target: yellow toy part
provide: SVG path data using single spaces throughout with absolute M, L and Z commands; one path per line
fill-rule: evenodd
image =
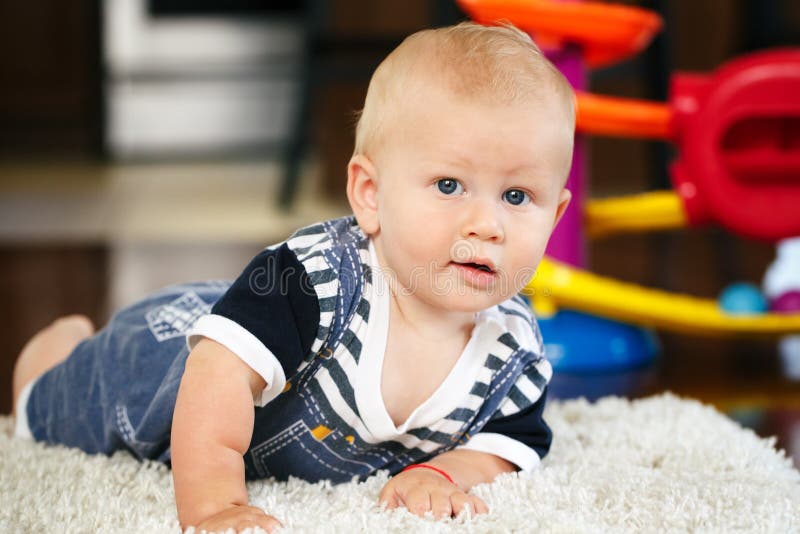
M 590 237 L 599 237 L 616 233 L 644 232 L 654 230 L 663 230 L 683 227 L 687 225 L 687 219 L 681 198 L 675 193 L 671 191 L 656 191 L 627 196 L 587 201 L 584 208 L 584 222 L 587 233 Z
M 534 277 L 522 291 L 532 299 L 534 309 L 541 314 L 551 314 L 559 307 L 574 309 L 625 322 L 665 330 L 706 336 L 767 335 L 782 335 L 800 332 L 800 314 L 731 315 L 721 310 L 715 300 L 698 298 L 651 289 L 602 277 L 544 258 L 540 264 Z

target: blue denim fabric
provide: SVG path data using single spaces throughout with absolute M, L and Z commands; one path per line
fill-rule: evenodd
M 168 287 L 146 299 L 119 312 L 94 336 L 80 343 L 66 360 L 40 377 L 32 389 L 27 407 L 28 423 L 35 440 L 77 447 L 87 452 L 109 454 L 122 449 L 128 450 L 138 458 L 168 462 L 170 457 L 170 432 L 175 400 L 188 353 L 185 334 L 200 316 L 207 313 L 229 286 L 229 282 L 209 282 Z

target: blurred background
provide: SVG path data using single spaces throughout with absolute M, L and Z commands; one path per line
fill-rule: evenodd
M 0 414 L 9 412 L 12 363 L 27 338 L 61 314 L 85 313 L 101 325 L 112 311 L 161 286 L 178 281 L 234 277 L 256 252 L 306 223 L 348 213 L 344 193 L 346 165 L 352 149 L 354 113 L 360 109 L 372 69 L 407 35 L 421 28 L 451 24 L 467 18 L 452 0 L 370 0 L 125 0 L 0 2 L 0 340 Z M 656 10 L 665 20 L 664 30 L 645 53 L 620 65 L 590 73 L 592 92 L 665 101 L 670 73 L 677 70 L 707 71 L 746 51 L 800 43 L 800 3 L 789 0 L 736 1 L 720 0 L 620 2 Z M 779 444 L 800 458 L 800 384 L 783 377 L 774 340 L 722 340 L 662 334 L 662 353 L 653 374 L 629 395 L 644 395 L 667 389 L 712 403 L 764 435 L 779 435 Z M 775 254 L 773 245 L 745 240 L 718 228 L 613 237 L 592 242 L 588 251 L 593 272 L 668 290 L 713 298 L 732 281 L 759 283 Z M 608 138 L 589 139 L 592 198 L 670 187 L 666 167 L 675 154 L 664 143 Z

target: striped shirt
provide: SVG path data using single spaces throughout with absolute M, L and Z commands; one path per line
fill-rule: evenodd
M 471 337 L 460 357 L 439 388 L 400 425 L 394 424 L 384 405 L 380 391 L 382 365 L 389 325 L 389 293 L 383 277 L 374 275 L 378 265 L 371 243 L 350 216 L 302 228 L 286 241 L 262 251 L 206 316 L 201 317 L 188 337 L 191 345 L 202 335 L 224 344 L 264 378 L 267 386 L 256 403 L 256 422 L 251 446 L 244 458 L 249 478 L 297 476 L 309 480 L 349 481 L 353 477 L 364 478 L 382 468 L 394 473 L 405 467 L 457 447 L 493 453 L 526 470 L 534 468 L 549 449 L 552 434 L 542 418 L 546 388 L 553 371 L 544 356 L 542 338 L 529 308 L 519 296 L 477 314 Z

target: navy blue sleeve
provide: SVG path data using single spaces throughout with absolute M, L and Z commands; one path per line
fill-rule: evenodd
M 225 317 L 242 326 L 266 346 L 280 362 L 287 376 L 297 369 L 311 347 L 316 336 L 320 315 L 318 299 L 305 269 L 285 243 L 277 249 L 263 251 L 254 258 L 219 301 L 212 308 L 211 313 Z
M 545 457 L 550 449 L 552 438 L 552 431 L 544 420 L 543 415 L 546 402 L 547 387 L 538 400 L 527 408 L 509 416 L 493 419 L 483 428 L 481 432 L 487 432 L 501 434 L 520 442 L 535 450 L 540 459 Z

